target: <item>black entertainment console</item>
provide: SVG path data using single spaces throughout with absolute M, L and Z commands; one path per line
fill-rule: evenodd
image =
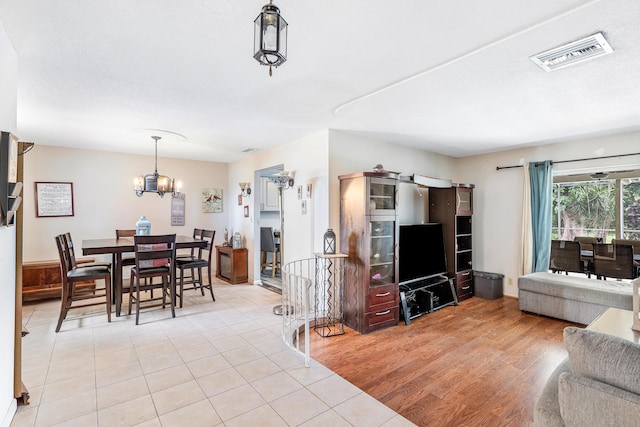
M 421 316 L 423 314 L 429 313 L 449 305 L 458 305 L 457 294 L 454 287 L 453 278 L 450 278 L 445 275 L 439 275 L 427 278 L 409 283 L 401 283 L 399 286 L 401 305 L 401 310 L 407 325 L 409 325 L 411 319 Z

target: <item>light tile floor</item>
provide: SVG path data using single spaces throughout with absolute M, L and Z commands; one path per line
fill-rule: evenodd
M 19 407 L 11 426 L 190 426 L 324 426 L 383 426 L 388 427 L 413 426 L 410 422 L 312 359 L 311 368 L 305 368 L 302 356 L 287 347 L 281 337 L 281 317 L 272 314 L 272 307 L 280 302 L 281 296 L 258 286 L 215 283 L 216 303 L 194 291 L 186 293 L 184 308 L 176 310 L 176 319 L 172 318 L 168 309 L 154 308 L 141 311 L 140 325 L 136 326 L 134 316 L 113 317 L 108 324 L 103 308 L 94 307 L 70 312 L 59 333 L 54 332 L 59 310 L 59 301 L 50 301 L 24 306 L 23 320 L 30 333 L 23 340 L 23 380 L 30 393 L 30 404 Z

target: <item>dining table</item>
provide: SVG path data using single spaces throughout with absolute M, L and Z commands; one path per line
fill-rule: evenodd
M 120 316 L 122 301 L 123 279 L 123 274 L 122 257 L 123 253 L 134 252 L 134 244 L 133 237 L 125 237 L 121 238 L 86 239 L 82 241 L 82 251 L 84 256 L 91 255 L 112 255 L 112 297 L 116 306 L 116 316 Z M 190 236 L 176 235 L 176 249 L 206 248 L 208 241 Z

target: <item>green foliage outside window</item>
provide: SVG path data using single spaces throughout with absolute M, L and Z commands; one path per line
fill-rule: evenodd
M 602 238 L 605 243 L 616 237 L 616 180 L 601 180 L 599 181 L 591 181 L 555 184 L 553 190 L 553 224 L 552 239 L 573 240 L 575 236 L 590 236 Z M 623 186 L 622 208 L 623 216 L 623 238 L 640 240 L 640 178 L 620 180 Z

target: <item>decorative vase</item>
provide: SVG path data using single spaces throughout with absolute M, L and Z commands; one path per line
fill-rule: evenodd
M 143 215 L 139 219 L 136 223 L 136 235 L 150 235 L 150 229 L 151 225 L 149 220 Z
M 333 230 L 330 228 L 324 233 L 323 242 L 323 250 L 324 254 L 336 254 L 336 236 Z

